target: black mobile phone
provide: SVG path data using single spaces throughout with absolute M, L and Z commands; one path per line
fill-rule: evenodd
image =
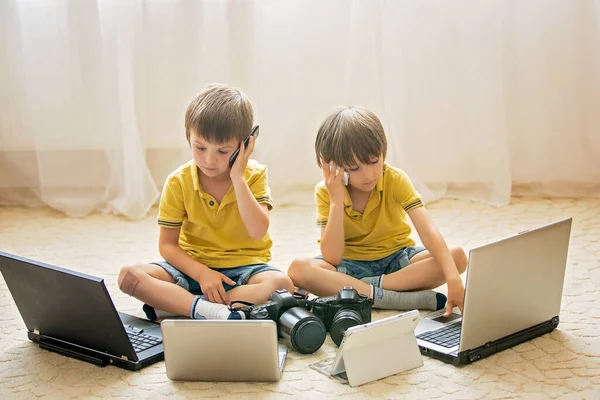
M 247 148 L 249 141 L 252 136 L 258 137 L 259 135 L 259 126 L 255 125 L 251 131 L 249 135 L 244 141 L 244 147 Z M 233 165 L 239 153 L 239 148 L 237 148 L 233 153 L 229 161 L 229 167 L 231 168 Z

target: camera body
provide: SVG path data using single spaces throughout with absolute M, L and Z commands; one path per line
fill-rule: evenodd
M 244 310 L 246 313 L 247 319 L 270 319 L 277 323 L 284 312 L 294 307 L 301 307 L 310 310 L 310 307 L 302 300 L 300 300 L 295 297 L 286 290 L 278 290 L 270 296 L 267 302 L 259 305 L 255 305 Z
M 278 325 L 278 335 L 286 340 L 287 344 L 299 352 L 305 354 L 313 353 L 321 347 L 325 340 L 327 331 L 322 321 L 310 312 L 310 306 L 306 300 L 296 297 L 285 290 L 278 290 L 271 295 L 266 303 L 242 308 L 241 309 L 246 315 L 247 319 L 263 320 L 268 319 L 272 320 Z
M 312 303 L 312 312 L 316 316 L 323 322 L 326 329 L 331 335 L 333 341 L 339 346 L 342 340 L 346 329 L 353 326 L 371 322 L 371 311 L 373 301 L 366 296 L 358 293 L 355 288 L 345 287 L 334 296 L 316 298 Z

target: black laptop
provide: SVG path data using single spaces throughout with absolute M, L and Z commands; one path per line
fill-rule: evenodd
M 116 311 L 103 279 L 9 254 L 0 252 L 0 270 L 28 330 L 28 338 L 38 344 L 42 348 L 101 366 L 113 365 L 130 370 L 137 370 L 164 359 L 161 330 L 159 324 Z

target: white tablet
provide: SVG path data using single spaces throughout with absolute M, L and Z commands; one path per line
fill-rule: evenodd
M 416 309 L 411 311 L 361 325 L 348 328 L 339 349 L 331 370 L 331 376 L 346 372 L 350 386 L 356 386 L 424 365 L 415 337 L 414 330 L 420 319 L 420 314 Z

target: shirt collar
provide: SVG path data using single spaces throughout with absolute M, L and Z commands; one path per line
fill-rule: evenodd
M 206 192 L 204 190 L 200 182 L 198 173 L 200 169 L 196 165 L 192 159 L 190 169 L 191 174 L 194 188 L 195 192 L 196 190 L 202 198 L 210 198 L 211 196 Z M 235 193 L 231 184 L 229 188 L 225 194 L 221 202 L 221 207 L 236 200 Z M 247 165 L 246 170 L 246 174 L 249 168 Z
M 202 190 L 199 179 L 198 172 L 198 168 L 195 163 L 196 162 L 191 161 L 190 166 L 190 170 L 193 182 L 194 190 L 196 191 L 200 191 Z
M 384 182 L 384 178 L 387 167 L 387 164 L 384 163 L 383 170 L 381 175 L 378 181 L 376 186 L 376 190 L 379 192 L 383 191 Z
M 198 192 L 201 197 L 204 198 L 209 195 L 203 190 L 203 189 L 200 182 L 198 173 L 199 169 L 193 160 L 192 160 L 190 164 L 190 170 L 192 178 L 194 189 L 194 190 Z

